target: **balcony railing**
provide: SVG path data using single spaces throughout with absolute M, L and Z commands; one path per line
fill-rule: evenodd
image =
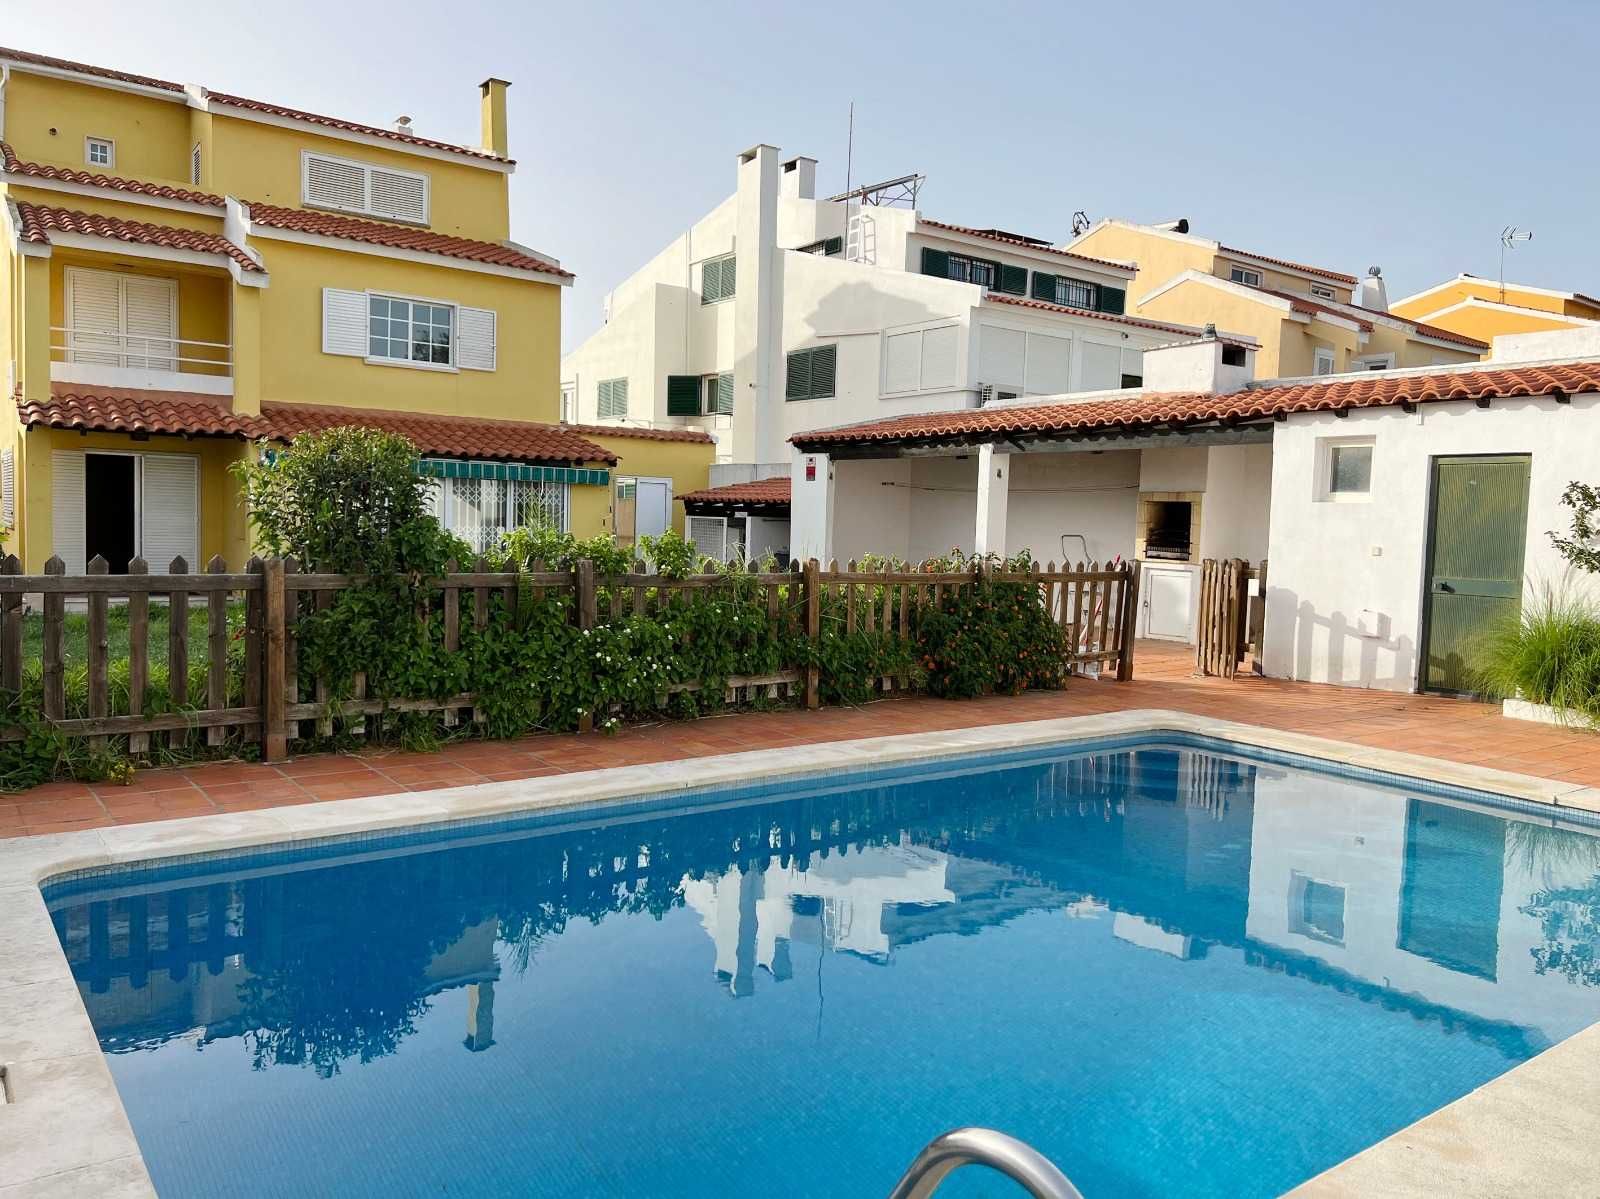
M 70 326 L 51 326 L 51 379 L 92 385 L 161 388 L 221 394 L 232 394 L 232 343 Z

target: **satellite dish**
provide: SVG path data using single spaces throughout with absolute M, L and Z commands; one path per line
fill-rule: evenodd
M 1079 210 L 1073 213 L 1071 224 L 1073 236 L 1080 236 L 1087 231 L 1090 225 L 1089 219 L 1083 210 Z

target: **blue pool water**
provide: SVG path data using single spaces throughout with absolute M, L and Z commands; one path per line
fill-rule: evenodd
M 1437 788 L 1405 789 L 1167 738 L 779 784 L 568 815 L 81 876 L 48 889 L 53 916 L 157 1186 L 163 1196 L 631 1195 L 883 1196 L 927 1139 L 962 1124 L 992 1125 L 1038 1145 L 1089 1195 L 1276 1195 L 1600 1018 L 1600 830 L 1480 805 Z M 966 1170 L 941 1195 L 1016 1194 L 997 1176 Z

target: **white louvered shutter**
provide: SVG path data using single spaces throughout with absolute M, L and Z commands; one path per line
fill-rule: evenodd
M 15 528 L 16 500 L 15 455 L 13 449 L 0 450 L 0 529 L 9 530 Z
M 719 562 L 726 562 L 726 544 L 727 520 L 723 517 L 699 516 L 686 516 L 686 537 L 694 548 L 697 558 L 711 558 Z
M 85 453 L 77 451 L 53 451 L 51 456 L 52 470 L 52 553 L 64 560 L 68 575 L 82 575 L 86 568 L 85 482 Z
M 457 344 L 456 365 L 462 369 L 492 371 L 496 369 L 497 316 L 493 310 L 462 307 L 457 309 Z
M 117 366 L 121 364 L 121 339 L 122 321 L 120 280 L 117 275 L 99 271 L 73 269 L 67 272 L 68 312 L 68 360 L 72 362 Z
M 151 573 L 167 573 L 174 557 L 183 555 L 193 572 L 203 568 L 198 558 L 198 458 L 182 455 L 144 454 L 142 458 L 142 537 L 141 556 L 145 558 Z
M 366 357 L 368 353 L 368 298 L 366 293 L 328 288 L 323 288 L 322 349 L 324 353 Z
M 428 181 L 426 176 L 409 172 L 400 172 L 372 166 L 369 170 L 369 207 L 373 214 L 399 220 L 425 224 L 428 219 Z
M 171 280 L 127 276 L 122 279 L 125 341 L 125 366 L 172 371 L 177 369 L 176 323 L 177 319 L 177 287 Z
M 357 211 L 366 211 L 368 172 L 366 167 L 343 160 L 309 153 L 305 158 L 304 179 L 305 204 Z

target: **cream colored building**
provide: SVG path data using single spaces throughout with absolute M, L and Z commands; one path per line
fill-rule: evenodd
M 1521 284 L 1503 283 L 1466 274 L 1394 302 L 1391 312 L 1489 342 L 1498 335 L 1546 332 L 1600 324 L 1600 300 L 1580 293 L 1540 288 Z

